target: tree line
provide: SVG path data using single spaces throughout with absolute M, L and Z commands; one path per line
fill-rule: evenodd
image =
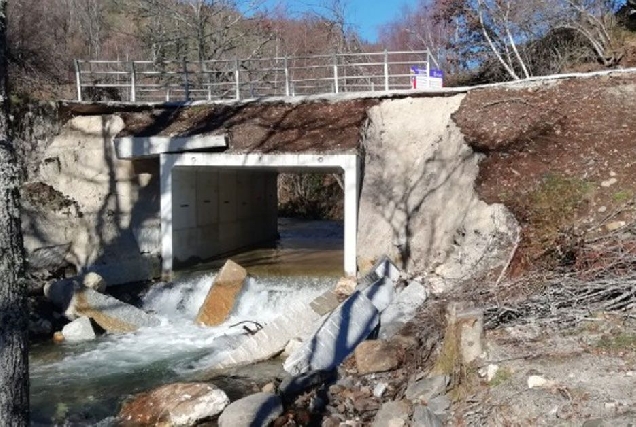
M 333 53 L 365 49 L 357 34 L 350 28 L 345 18 L 346 10 L 345 0 L 327 0 L 321 8 L 295 16 L 283 6 L 267 7 L 264 0 L 14 0 L 8 4 L 8 51 L 13 92 L 35 98 L 67 98 L 72 96 L 73 59 L 150 60 L 158 62 L 169 60 L 201 61 L 223 59 L 310 55 Z
M 634 46 L 636 18 L 636 0 L 420 0 L 415 7 L 404 10 L 400 17 L 383 28 L 380 41 L 389 48 L 430 49 L 438 59 L 440 66 L 457 83 L 469 84 L 521 79 L 539 75 L 546 75 L 574 71 L 583 64 L 594 64 L 597 68 L 622 66 L 630 44 Z
M 420 0 L 414 7 L 404 10 L 399 18 L 381 28 L 377 43 L 364 42 L 350 22 L 351 12 L 347 0 L 323 0 L 321 6 L 300 15 L 293 14 L 284 5 L 274 6 L 263 0 L 14 0 L 8 4 L 8 55 L 12 92 L 38 99 L 72 98 L 73 78 L 73 59 L 145 60 L 159 61 L 188 59 L 192 61 L 223 59 L 311 55 L 380 50 L 415 50 L 430 49 L 451 83 L 481 83 L 564 72 L 582 63 L 594 63 L 605 68 L 622 65 L 627 40 L 634 39 L 630 27 L 636 20 L 636 0 Z

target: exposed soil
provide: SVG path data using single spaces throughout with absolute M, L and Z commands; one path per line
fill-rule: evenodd
M 537 83 L 525 88 L 502 87 L 470 91 L 454 118 L 470 145 L 486 155 L 480 166 L 477 188 L 480 195 L 486 202 L 501 202 L 511 209 L 523 227 L 523 240 L 512 267 L 519 274 L 538 261 L 565 231 L 574 236 L 585 237 L 632 222 L 636 217 L 629 207 L 636 193 L 636 78 L 630 74 Z
M 209 105 L 190 107 L 158 109 L 152 111 L 132 112 L 121 114 L 126 126 L 119 136 L 167 136 L 180 137 L 207 134 L 228 134 L 230 152 L 257 152 L 261 153 L 282 152 L 343 152 L 357 149 L 360 141 L 360 129 L 366 118 L 368 109 L 380 101 L 373 99 L 359 99 L 331 103 L 326 101 L 294 104 L 284 103 L 251 103 L 236 105 Z

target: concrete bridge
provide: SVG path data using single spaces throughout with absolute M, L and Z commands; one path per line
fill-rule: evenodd
M 343 274 L 354 275 L 385 254 L 402 266 L 423 271 L 430 268 L 446 280 L 455 278 L 468 264 L 479 270 L 500 254 L 486 242 L 509 240 L 509 218 L 504 208 L 480 202 L 473 188 L 478 158 L 466 144 L 450 117 L 461 105 L 466 89 L 451 90 L 378 92 L 240 101 L 173 103 L 71 102 L 63 105 L 68 120 L 44 152 L 38 174 L 25 192 L 24 236 L 30 263 L 36 268 L 49 268 L 68 262 L 81 271 L 96 271 L 112 284 L 170 275 L 175 267 L 194 261 L 212 258 L 277 238 L 277 175 L 282 172 L 342 173 L 344 180 L 344 245 Z M 461 245 L 476 243 L 458 241 L 458 230 L 475 229 L 466 235 L 483 243 L 483 251 L 466 258 Z M 46 198 L 60 202 L 42 204 L 41 188 L 50 194 Z

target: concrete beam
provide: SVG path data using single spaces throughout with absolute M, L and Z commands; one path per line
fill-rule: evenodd
M 175 153 L 214 148 L 227 148 L 227 138 L 225 134 L 223 135 L 198 135 L 186 137 L 166 137 L 162 136 L 140 137 L 129 137 L 115 138 L 113 141 L 117 157 L 121 159 L 131 159 L 157 157 L 161 154 L 166 153 Z

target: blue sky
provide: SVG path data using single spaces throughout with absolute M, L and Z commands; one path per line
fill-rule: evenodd
M 402 10 L 405 5 L 415 5 L 419 0 L 347 0 L 348 7 L 347 14 L 349 23 L 357 28 L 363 38 L 368 41 L 373 42 L 377 41 L 378 29 L 381 25 L 389 22 L 399 16 Z M 298 13 L 313 9 L 320 10 L 320 5 L 325 3 L 320 0 L 277 0 L 285 4 L 286 4 L 293 13 Z M 273 4 L 276 0 L 270 0 Z

